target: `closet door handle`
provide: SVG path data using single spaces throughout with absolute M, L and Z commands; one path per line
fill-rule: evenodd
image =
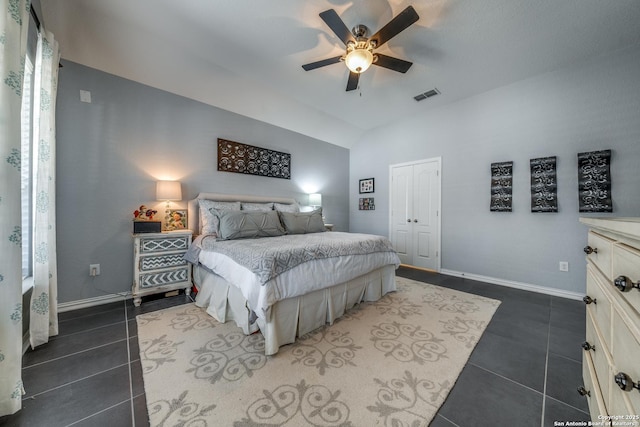
M 411 221 L 411 219 L 407 219 L 407 222 L 410 223 Z
M 597 303 L 597 300 L 592 298 L 588 295 L 583 298 L 583 302 L 588 305 L 592 303 L 595 304 Z
M 419 221 L 416 219 L 414 219 L 413 222 L 416 223 Z
M 598 249 L 597 248 L 593 248 L 589 246 L 585 246 L 587 247 L 584 247 L 583 251 L 588 255 L 592 253 L 598 253 Z
M 619 276 L 614 280 L 614 284 L 617 289 L 622 292 L 627 292 L 634 288 L 640 290 L 640 282 L 633 283 L 633 281 L 627 277 L 622 275 L 620 276 Z

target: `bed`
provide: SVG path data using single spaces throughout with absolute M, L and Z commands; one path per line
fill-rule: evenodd
M 295 199 L 210 193 L 200 193 L 196 199 L 188 201 L 188 226 L 198 234 L 185 258 L 193 264 L 194 283 L 198 290 L 195 303 L 220 322 L 234 321 L 246 335 L 260 331 L 265 339 L 265 355 L 275 354 L 281 346 L 294 342 L 296 338 L 326 324 L 331 324 L 350 308 L 363 301 L 376 301 L 387 293 L 395 290 L 395 271 L 401 262 L 387 238 L 373 235 L 325 231 L 319 211 L 301 213 Z

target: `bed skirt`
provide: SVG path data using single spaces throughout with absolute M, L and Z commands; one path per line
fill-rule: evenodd
M 209 314 L 222 323 L 233 320 L 247 335 L 260 330 L 265 338 L 265 355 L 271 355 L 277 353 L 280 346 L 295 342 L 296 338 L 326 324 L 331 324 L 349 309 L 363 301 L 376 301 L 387 293 L 395 290 L 395 265 L 387 265 L 352 280 L 300 296 L 281 300 L 272 306 L 266 319 L 258 318 L 253 322 L 252 313 L 239 289 L 222 278 L 199 267 L 194 267 L 194 280 L 198 289 L 195 305 L 205 308 Z

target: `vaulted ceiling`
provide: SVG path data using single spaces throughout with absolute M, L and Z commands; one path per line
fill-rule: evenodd
M 42 0 L 42 17 L 45 25 L 59 41 L 63 58 L 348 148 L 366 131 L 445 104 L 616 50 L 640 43 L 640 0 L 423 0 L 413 2 L 401 0 Z M 413 5 L 420 19 L 380 48 L 378 52 L 413 62 L 406 75 L 375 66 L 362 74 L 357 91 L 345 92 L 348 71 L 343 62 L 306 72 L 301 65 L 344 53 L 344 46 L 318 15 L 325 10 L 334 8 L 349 29 L 362 23 L 375 32 L 409 5 Z M 412 97 L 436 87 L 442 94 L 417 103 Z

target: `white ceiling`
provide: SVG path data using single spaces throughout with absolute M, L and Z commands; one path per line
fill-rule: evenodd
M 263 121 L 341 146 L 350 147 L 365 131 L 438 106 L 615 50 L 640 43 L 640 1 L 634 0 L 350 0 L 41 0 L 44 25 L 59 41 L 63 58 Z M 359 90 L 345 92 L 348 70 L 340 63 L 307 72 L 300 65 L 343 54 L 343 44 L 317 15 L 324 10 L 335 9 L 349 29 L 357 24 L 366 24 L 374 33 L 408 5 L 413 5 L 420 17 L 419 21 L 381 47 L 378 52 L 414 62 L 412 68 L 405 74 L 373 66 L 361 76 Z M 443 94 L 418 103 L 412 97 L 435 87 Z

